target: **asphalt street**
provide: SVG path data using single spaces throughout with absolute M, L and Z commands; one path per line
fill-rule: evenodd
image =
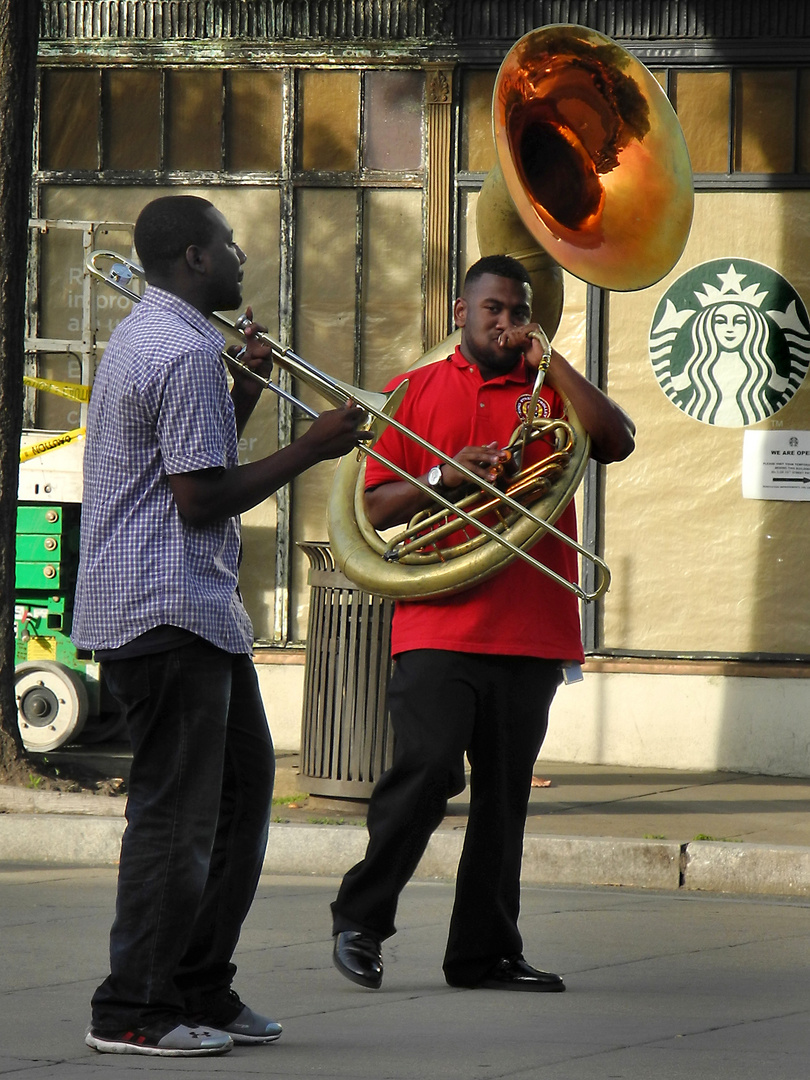
M 366 991 L 344 980 L 332 967 L 328 904 L 336 892 L 337 878 L 265 875 L 238 949 L 237 988 L 245 1000 L 285 1025 L 280 1042 L 205 1059 L 163 1059 L 99 1054 L 83 1045 L 90 993 L 106 972 L 107 935 L 114 904 L 115 868 L 5 864 L 0 869 L 0 1076 L 5 1080 L 85 1080 L 93 1076 L 141 1077 L 147 1072 L 168 1077 L 222 1075 L 334 1080 L 475 1080 L 480 1077 L 550 1080 L 762 1080 L 805 1080 L 810 1056 L 810 898 L 734 896 L 695 892 L 527 885 L 524 889 L 521 923 L 528 960 L 563 974 L 569 990 L 556 995 L 456 990 L 444 985 L 440 965 L 452 897 L 451 884 L 414 880 L 403 893 L 396 936 L 385 945 L 385 979 L 381 991 Z

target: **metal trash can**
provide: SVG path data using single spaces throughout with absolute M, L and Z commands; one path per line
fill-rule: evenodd
M 379 776 L 392 764 L 393 734 L 388 717 L 386 698 L 391 669 L 390 634 L 393 601 L 362 591 L 337 569 L 328 542 L 299 542 L 309 561 L 310 606 L 306 657 L 301 749 L 301 772 L 310 794 L 361 800 L 368 799 Z

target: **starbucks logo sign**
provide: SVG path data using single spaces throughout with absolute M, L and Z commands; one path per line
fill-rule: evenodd
M 649 337 L 650 356 L 656 379 L 669 400 L 684 413 L 700 422 L 722 427 L 742 427 L 762 421 L 785 406 L 801 384 L 810 365 L 810 324 L 805 306 L 793 287 L 773 269 L 751 260 L 723 258 L 704 263 L 679 277 L 663 296 L 655 311 Z

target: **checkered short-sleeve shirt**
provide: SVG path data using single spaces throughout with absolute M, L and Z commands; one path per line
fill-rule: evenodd
M 135 309 L 114 331 L 96 374 L 89 408 L 85 450 L 80 563 L 71 636 L 79 648 L 115 649 L 158 625 L 172 625 L 188 630 L 233 654 L 252 651 L 253 629 L 239 594 L 240 525 L 237 517 L 202 527 L 191 526 L 180 514 L 169 487 L 168 476 L 210 468 L 232 468 L 238 463 L 236 423 L 221 353 L 224 338 L 197 309 L 170 293 L 150 286 Z

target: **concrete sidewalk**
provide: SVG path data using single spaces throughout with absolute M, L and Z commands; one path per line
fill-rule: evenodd
M 810 895 L 810 779 L 592 766 L 540 762 L 537 772 L 552 785 L 533 789 L 524 850 L 524 883 L 544 885 L 615 885 L 668 890 L 700 890 L 739 894 Z M 27 789 L 0 787 L 0 862 L 115 866 L 123 827 L 124 797 L 51 794 Z M 265 869 L 277 874 L 340 875 L 363 855 L 365 803 L 309 797 L 296 753 L 279 753 L 274 816 Z M 468 808 L 468 792 L 452 800 L 442 826 L 436 832 L 416 874 L 422 879 L 453 879 L 461 847 Z M 63 759 L 78 756 L 108 777 L 128 775 L 129 755 L 122 746 L 62 750 Z

